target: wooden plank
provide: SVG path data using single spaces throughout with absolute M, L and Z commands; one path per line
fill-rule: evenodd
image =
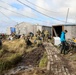
M 55 29 L 54 28 L 53 26 L 54 33 L 57 38 L 58 36 Z

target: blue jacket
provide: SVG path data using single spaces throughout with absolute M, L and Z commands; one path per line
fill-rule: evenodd
M 65 32 L 62 31 L 60 38 L 61 42 L 63 41 L 67 41 L 65 39 Z

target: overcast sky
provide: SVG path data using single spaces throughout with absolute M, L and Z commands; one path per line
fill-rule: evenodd
M 18 0 L 20 1 L 19 3 L 17 0 L 0 0 L 0 32 L 5 32 L 7 27 L 11 26 L 15 26 L 17 24 L 21 22 L 28 22 L 36 24 L 47 25 L 51 26 L 53 24 L 64 24 L 66 20 L 66 17 L 68 9 L 69 7 L 69 10 L 67 22 L 70 23 L 76 23 L 76 0 Z M 21 2 L 25 4 L 32 7 L 30 8 L 24 5 L 20 3 Z M 33 10 L 34 9 L 38 11 L 40 12 L 33 11 L 35 10 Z M 30 4 L 32 3 L 35 4 L 35 5 Z M 44 14 L 39 14 L 42 13 Z M 30 1 L 31 3 L 29 3 Z M 33 8 L 33 9 L 32 9 L 31 8 Z

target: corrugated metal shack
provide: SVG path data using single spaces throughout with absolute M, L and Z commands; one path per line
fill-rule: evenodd
M 51 35 L 51 27 L 49 26 L 45 26 L 33 24 L 24 22 L 23 22 L 19 24 L 18 24 L 15 26 L 16 30 L 16 34 L 21 34 L 19 35 L 25 34 L 26 35 L 30 32 L 34 33 L 35 35 L 38 30 L 40 30 L 40 31 L 44 30 L 48 30 Z
M 59 38 L 62 30 L 67 30 L 68 32 L 66 35 L 66 39 L 71 39 L 76 37 L 76 24 L 63 24 L 61 25 L 53 25 L 52 28 L 52 36 L 54 37 L 55 36 L 59 36 Z

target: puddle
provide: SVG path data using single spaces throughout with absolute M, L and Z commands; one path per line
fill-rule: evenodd
M 3 75 L 13 75 L 21 71 L 28 71 L 33 70 L 34 67 L 32 66 L 20 66 L 16 67 L 8 71 L 9 72 Z

